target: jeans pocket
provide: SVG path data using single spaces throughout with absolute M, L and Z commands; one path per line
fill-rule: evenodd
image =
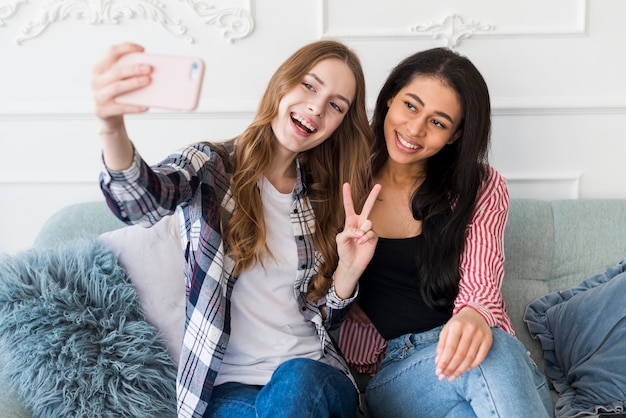
M 387 364 L 397 361 L 403 360 L 407 355 L 408 347 L 404 346 L 403 347 L 399 347 L 390 351 L 387 351 L 386 355 L 381 363 L 380 368 L 382 369 Z

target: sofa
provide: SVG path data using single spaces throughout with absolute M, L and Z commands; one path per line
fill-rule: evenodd
M 570 200 L 548 201 L 512 198 L 505 234 L 505 275 L 502 291 L 518 337 L 542 370 L 546 370 L 544 340 L 533 338 L 526 323 L 528 305 L 548 295 L 577 286 L 591 275 L 597 274 L 616 264 L 626 256 L 626 200 Z M 38 329 L 22 333 L 23 340 L 12 339 L 11 331 L 0 329 L 0 365 L 5 372 L 0 371 L 0 417 L 52 416 L 68 396 L 75 398 L 61 407 L 68 411 L 78 403 L 82 405 L 81 413 L 73 411 L 71 416 L 173 416 L 173 406 L 161 412 L 142 412 L 141 406 L 128 412 L 128 405 L 133 401 L 156 404 L 173 398 L 173 382 L 164 381 L 162 387 L 147 386 L 137 392 L 132 379 L 157 372 L 171 380 L 175 366 L 173 359 L 168 363 L 167 355 L 172 352 L 157 346 L 164 346 L 158 327 L 141 315 L 143 306 L 139 306 L 138 313 L 127 313 L 115 320 L 124 322 L 124 327 L 113 324 L 113 331 L 94 345 L 102 350 L 95 355 L 99 362 L 122 344 L 127 344 L 122 363 L 106 363 L 117 372 L 105 382 L 89 382 L 80 389 L 87 392 L 77 398 L 73 379 L 89 379 L 88 370 L 85 374 L 59 369 L 68 365 L 55 363 L 43 372 L 35 370 L 31 375 L 22 376 L 23 369 L 38 361 L 31 352 L 16 354 L 15 345 L 28 340 Z M 10 264 L 11 269 L 0 268 L 0 291 L 8 292 L 5 282 L 10 281 L 9 275 L 19 267 L 32 275 L 29 267 L 16 262 L 29 263 L 32 258 L 48 251 L 56 252 L 56 258 L 67 256 L 69 251 L 80 251 L 91 246 L 101 234 L 125 227 L 122 223 L 111 215 L 104 202 L 86 202 L 62 208 L 47 221 L 36 238 L 32 248 L 24 252 L 0 258 L 0 264 Z M 142 327 L 140 344 L 144 353 L 161 361 L 151 365 L 133 351 L 133 335 L 128 334 L 113 347 L 103 347 L 110 335 L 118 336 L 132 321 L 133 327 Z M 58 327 L 46 332 L 58 347 L 57 353 L 70 354 L 62 342 L 71 340 L 71 335 L 57 335 Z M 116 282 L 115 286 L 124 286 L 124 269 L 117 271 L 114 266 L 107 265 L 107 269 L 99 269 L 97 274 L 121 274 L 121 283 Z M 14 299 L 16 308 L 9 312 L 0 307 L 0 320 L 14 319 L 15 310 L 24 304 Z M 28 386 L 33 379 L 40 387 L 53 379 L 54 385 L 38 390 Z M 22 366 L 6 371 L 19 355 L 32 357 L 20 360 Z M 18 324 L 14 334 L 38 318 L 30 318 Z M 98 393 L 89 393 L 90 383 L 101 385 Z M 116 296 L 112 294 L 106 298 L 104 304 L 114 304 Z M 98 260 L 107 259 L 106 252 L 98 248 Z M 46 289 L 40 290 L 36 302 L 47 296 Z M 91 395 L 98 400 L 89 414 Z M 58 392 L 56 398 L 46 395 L 43 390 Z M 586 416 L 601 416 L 603 410 L 598 410 Z M 558 392 L 553 390 L 555 405 L 559 398 Z M 49 397 L 53 407 L 44 405 Z M 152 398 L 139 398 L 149 392 Z M 61 276 L 65 275 L 56 270 L 52 273 Z M 103 393 L 115 385 L 113 392 Z M 43 279 L 37 278 L 34 282 L 38 285 Z M 132 298 L 125 289 L 124 297 Z M 140 364 L 133 364 L 134 355 Z M 105 313 L 112 318 L 116 312 Z M 85 318 L 74 321 L 80 325 Z M 128 374 L 132 377 L 120 383 Z M 126 409 L 115 412 L 117 406 Z M 145 379 L 136 384 L 146 385 Z M 135 301 L 124 302 L 134 306 Z M 134 372 L 125 374 L 130 368 Z

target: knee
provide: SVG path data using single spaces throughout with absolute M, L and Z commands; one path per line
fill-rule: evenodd
M 502 376 L 523 376 L 525 375 L 532 376 L 532 364 L 526 349 L 520 341 L 510 334 L 497 328 L 493 328 L 493 343 L 485 361 L 481 364 L 480 368 L 489 375 L 491 370 L 492 371 Z
M 336 388 L 346 388 L 356 392 L 350 380 L 342 371 L 322 362 L 304 358 L 297 358 L 285 362 L 277 368 L 272 377 L 271 382 L 276 385 L 281 384 L 286 384 L 293 387 L 314 389 L 315 388 L 322 389 L 327 387 Z
M 492 347 L 490 351 L 499 356 L 505 356 L 509 355 L 517 357 L 518 356 L 527 356 L 527 351 L 523 344 L 515 337 L 507 332 L 497 328 L 492 328 L 493 342 Z
M 288 376 L 292 379 L 297 378 L 307 378 L 316 374 L 316 370 L 318 369 L 319 362 L 305 358 L 297 358 L 288 360 L 278 366 L 274 373 L 274 377 Z

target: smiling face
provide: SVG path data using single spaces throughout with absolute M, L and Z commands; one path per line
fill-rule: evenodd
M 296 154 L 310 149 L 318 145 L 328 138 L 341 123 L 349 109 L 355 95 L 356 83 L 354 75 L 346 63 L 336 58 L 330 58 L 320 61 L 305 74 L 300 82 L 285 94 L 280 101 L 277 114 L 271 122 L 271 126 L 280 147 L 288 151 Z
M 386 144 L 390 159 L 397 163 L 418 165 L 419 172 L 423 170 L 428 159 L 439 152 L 445 146 L 454 142 L 462 134 L 458 129 L 462 121 L 462 105 L 456 92 L 437 78 L 426 76 L 417 76 L 387 102 L 388 110 L 384 123 L 384 131 Z

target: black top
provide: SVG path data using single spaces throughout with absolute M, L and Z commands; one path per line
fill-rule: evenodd
M 373 257 L 360 279 L 360 285 L 359 304 L 382 336 L 388 340 L 410 333 L 419 333 L 436 327 L 445 324 L 451 316 L 451 312 L 441 312 L 432 310 L 424 302 L 419 291 L 419 277 L 418 273 L 420 264 L 418 257 L 420 247 L 424 245 L 424 240 L 422 234 L 412 238 L 398 239 L 379 238 Z

